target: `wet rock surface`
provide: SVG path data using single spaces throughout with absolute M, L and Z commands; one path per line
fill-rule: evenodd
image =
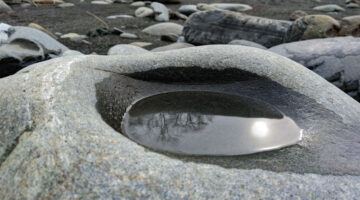
M 58 58 L 31 66 L 10 77 L 0 79 L 0 101 L 1 107 L 0 114 L 8 118 L 0 118 L 0 156 L 1 160 L 0 177 L 0 195 L 6 198 L 43 198 L 47 197 L 68 198 L 80 197 L 87 198 L 113 198 L 117 197 L 138 198 L 162 198 L 181 199 L 185 196 L 190 199 L 206 198 L 221 199 L 240 196 L 250 198 L 255 195 L 264 198 L 305 198 L 310 195 L 322 198 L 355 198 L 359 195 L 358 184 L 360 180 L 359 157 L 359 104 L 340 90 L 301 65 L 270 52 L 254 48 L 226 45 L 199 47 L 159 53 L 117 57 L 87 56 Z M 187 157 L 155 152 L 133 142 L 119 133 L 119 121 L 128 106 L 136 100 L 154 94 L 184 90 L 218 92 L 234 95 L 244 95 L 267 102 L 294 120 L 304 131 L 304 139 L 297 145 L 271 152 L 239 157 Z

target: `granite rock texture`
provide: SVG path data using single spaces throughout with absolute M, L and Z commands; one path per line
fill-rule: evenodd
M 356 38 L 350 36 L 346 37 L 340 37 L 308 40 L 284 44 L 270 48 L 269 50 L 291 59 L 303 65 L 312 70 L 344 91 L 357 100 L 360 100 L 360 38 Z
M 291 60 L 267 51 L 249 47 L 225 45 L 214 45 L 130 56 L 86 56 L 58 58 L 27 67 L 16 74 L 0 80 L 0 196 L 4 199 L 189 199 L 306 199 L 310 198 L 325 199 L 355 199 L 360 196 L 360 132 L 360 104 L 313 72 Z M 177 156 L 151 151 L 131 141 L 116 130 L 125 108 L 135 99 L 160 92 L 198 89 L 245 95 L 271 103 L 285 114 L 295 120 L 298 125 L 305 130 L 302 142 L 297 145 L 276 151 L 245 156 L 225 157 L 193 157 Z

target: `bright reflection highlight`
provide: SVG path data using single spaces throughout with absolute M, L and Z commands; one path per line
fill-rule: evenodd
M 268 135 L 269 129 L 266 123 L 262 121 L 258 121 L 256 122 L 252 125 L 252 126 L 251 130 L 253 135 L 257 137 L 266 137 Z

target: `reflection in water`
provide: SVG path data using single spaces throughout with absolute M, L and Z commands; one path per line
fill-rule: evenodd
M 283 115 L 273 107 L 263 102 L 253 99 L 245 97 L 209 92 L 171 92 L 152 96 L 141 100 L 132 105 L 128 110 L 124 117 L 122 124 L 123 132 L 131 139 L 138 143 L 153 149 L 169 152 L 196 155 L 235 155 L 248 154 L 262 151 L 275 149 L 297 143 L 301 138 L 301 131 L 291 119 Z

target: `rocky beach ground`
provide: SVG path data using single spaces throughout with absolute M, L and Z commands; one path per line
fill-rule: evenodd
M 144 34 L 141 30 L 151 25 L 158 23 L 154 19 L 149 17 L 141 18 L 128 18 L 106 19 L 107 16 L 124 14 L 133 16 L 136 8 L 124 3 L 116 3 L 108 5 L 95 5 L 88 1 L 81 2 L 77 0 L 68 0 L 75 5 L 74 7 L 60 8 L 51 5 L 39 6 L 34 6 L 23 8 L 19 5 L 14 5 L 12 14 L 0 14 L 0 21 L 8 24 L 26 26 L 30 23 L 37 23 L 53 33 L 58 32 L 63 34 L 70 33 L 76 33 L 85 35 L 90 31 L 99 28 L 104 28 L 104 24 L 86 12 L 90 12 L 101 18 L 111 27 L 116 27 L 131 33 L 137 34 L 140 39 L 126 39 L 113 35 L 91 38 L 87 39 L 91 44 L 78 43 L 65 39 L 58 40 L 71 49 L 77 50 L 83 53 L 87 54 L 95 52 L 95 53 L 105 55 L 110 47 L 119 44 L 127 44 L 138 41 L 151 43 L 153 44 L 144 48 L 150 49 L 169 44 L 169 42 L 160 41 L 160 37 Z M 232 0 L 220 1 L 184 0 L 179 4 L 165 4 L 168 8 L 176 10 L 182 5 L 205 3 L 242 3 L 250 5 L 254 8 L 245 12 L 246 14 L 274 19 L 288 20 L 293 12 L 297 10 L 302 10 L 310 14 L 324 14 L 323 12 L 314 10 L 312 8 L 319 5 L 325 4 L 337 4 L 345 7 L 345 1 L 339 0 L 329 0 L 322 2 L 317 2 L 313 0 L 253 0 L 231 1 Z M 344 12 L 336 12 L 328 14 L 337 19 L 347 16 L 356 15 L 360 13 L 359 9 L 348 9 Z M 172 23 L 184 24 L 185 20 L 171 20 Z

